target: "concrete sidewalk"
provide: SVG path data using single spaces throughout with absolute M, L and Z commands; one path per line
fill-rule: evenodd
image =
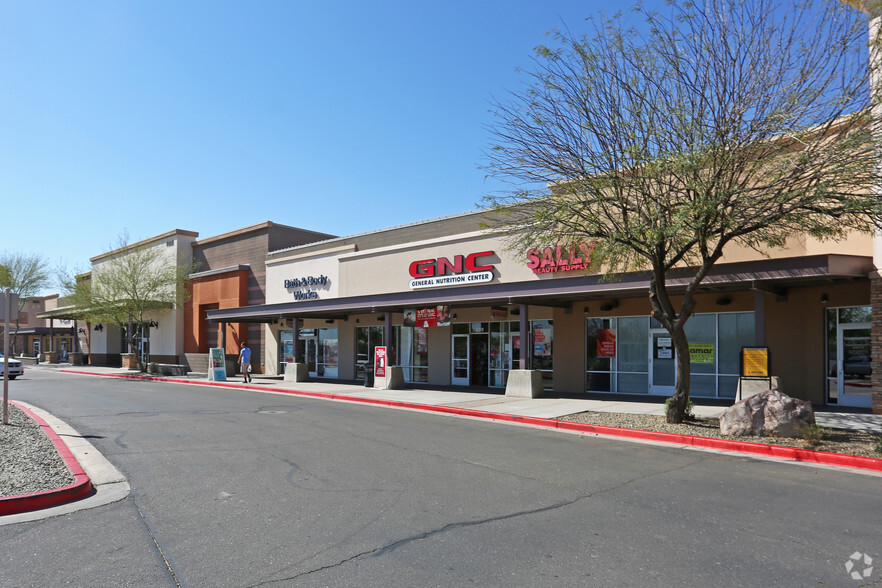
M 565 415 L 588 411 L 653 415 L 664 416 L 664 399 L 660 397 L 644 402 L 639 396 L 625 400 L 620 397 L 607 400 L 603 399 L 559 398 L 551 397 L 531 399 L 506 397 L 502 394 L 460 390 L 419 388 L 395 390 L 383 390 L 365 387 L 359 384 L 322 381 L 288 383 L 280 376 L 254 375 L 251 384 L 245 384 L 240 376 L 234 376 L 226 383 L 258 390 L 264 388 L 287 389 L 357 398 L 395 401 L 423 405 L 477 409 L 491 412 L 518 416 L 555 419 Z M 823 427 L 882 434 L 882 416 L 859 410 L 847 409 L 832 412 L 827 406 L 823 411 L 815 411 L 816 422 Z M 85 373 L 139 377 L 144 376 L 141 372 L 121 368 L 59 364 L 48 365 L 42 364 L 27 369 L 60 369 Z M 702 399 L 694 399 L 694 414 L 699 417 L 717 418 L 727 407 L 716 404 L 702 404 Z M 155 376 L 156 379 L 181 381 L 185 379 L 192 384 L 210 384 L 204 375 L 191 374 L 189 378 Z

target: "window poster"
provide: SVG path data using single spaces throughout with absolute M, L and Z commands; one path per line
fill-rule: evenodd
M 615 329 L 599 329 L 597 332 L 597 347 L 596 351 L 597 357 L 609 358 L 616 357 L 616 333 Z
M 439 326 L 450 326 L 450 317 L 449 306 L 434 306 L 436 307 L 423 308 L 419 309 L 415 308 L 404 309 L 404 326 L 425 328 Z

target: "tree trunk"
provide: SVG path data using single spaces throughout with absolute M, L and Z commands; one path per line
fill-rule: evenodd
M 677 369 L 677 375 L 675 391 L 666 408 L 666 423 L 681 423 L 685 421 L 689 398 L 691 365 L 691 361 L 688 340 L 684 330 L 681 326 L 670 331 L 676 355 Z

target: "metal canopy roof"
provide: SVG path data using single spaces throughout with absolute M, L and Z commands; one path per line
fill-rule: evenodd
M 208 322 L 268 322 L 282 318 L 339 318 L 350 314 L 392 312 L 408 307 L 446 305 L 462 307 L 508 305 L 569 306 L 574 302 L 601 298 L 642 296 L 648 294 L 649 278 L 647 272 L 620 274 L 612 281 L 604 281 L 600 275 L 539 279 L 535 281 L 430 289 L 372 295 L 301 301 L 211 310 L 206 313 Z M 731 291 L 741 289 L 780 290 L 789 286 L 847 280 L 867 279 L 873 266 L 871 257 L 833 254 L 724 264 L 716 266 L 702 283 L 701 291 Z M 671 271 L 668 282 L 675 293 L 685 287 L 691 275 L 690 269 Z

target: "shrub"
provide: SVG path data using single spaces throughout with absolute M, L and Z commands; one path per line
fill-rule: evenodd
M 799 433 L 809 446 L 815 447 L 821 444 L 825 437 L 825 433 L 822 427 L 816 424 L 807 424 L 800 427 Z

